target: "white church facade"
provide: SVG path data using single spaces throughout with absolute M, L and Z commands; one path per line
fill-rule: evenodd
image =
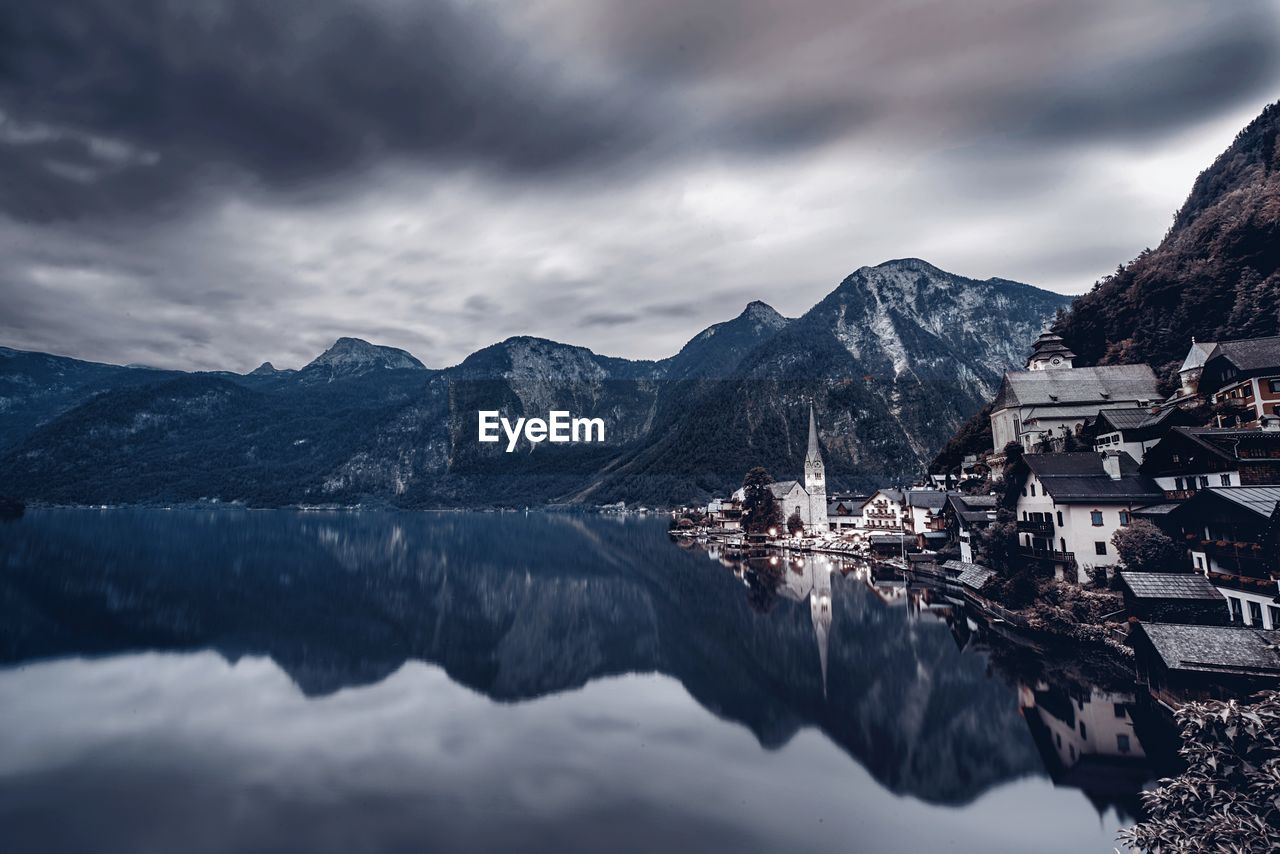
M 814 411 L 811 405 L 810 410 L 808 446 L 804 465 L 803 482 L 793 480 L 777 482 L 770 487 L 781 508 L 784 524 L 794 513 L 798 513 L 805 526 L 806 533 L 813 534 L 828 532 L 829 526 L 825 469 L 820 449 Z

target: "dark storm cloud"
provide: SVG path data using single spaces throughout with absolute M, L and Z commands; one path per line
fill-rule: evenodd
M 998 276 L 1075 292 L 1158 240 L 1194 176 L 1280 88 L 1277 6 L 1260 0 L 913 0 L 439 0 L 76 0 L 0 3 L 0 343 L 113 361 L 206 368 L 302 365 L 340 335 L 358 335 L 403 348 L 440 367 L 507 335 L 540 334 L 619 355 L 662 357 L 755 298 L 798 316 L 857 266 L 913 255 L 975 278 Z
M 286 0 L 171 0 L 88 0 L 76 4 L 46 3 L 11 4 L 0 31 L 0 133 L 3 205 L 24 218 L 51 218 L 104 209 L 129 211 L 206 182 L 242 177 L 270 188 L 289 189 L 395 156 L 426 158 L 439 163 L 472 163 L 510 174 L 553 172 L 587 162 L 612 160 L 645 144 L 638 122 L 645 105 L 621 101 L 605 90 L 579 85 L 473 4 Z

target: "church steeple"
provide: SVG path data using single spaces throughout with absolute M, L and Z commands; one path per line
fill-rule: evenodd
M 821 454 L 818 439 L 815 414 L 812 403 L 809 408 L 809 427 L 808 448 L 806 456 L 806 470 L 809 463 L 816 461 L 821 466 Z
M 807 524 L 810 533 L 824 532 L 828 531 L 827 503 L 825 479 L 825 469 L 819 443 L 814 409 L 811 403 L 810 409 L 808 446 L 804 466 L 804 487 L 808 497 L 809 509 Z

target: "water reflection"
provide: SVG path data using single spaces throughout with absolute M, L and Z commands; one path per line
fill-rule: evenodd
M 828 850 L 862 844 L 869 850 L 1020 850 L 1042 834 L 1041 850 L 1110 850 L 1123 798 L 1098 799 L 1079 773 L 1050 764 L 1043 743 L 1067 732 L 1062 707 L 1047 699 L 1064 679 L 1002 651 L 947 604 L 849 563 L 808 556 L 722 555 L 673 547 L 657 522 L 513 514 L 334 514 L 118 510 L 33 512 L 0 530 L 0 672 L 0 826 L 16 830 L 17 850 L 174 850 L 192 829 L 207 835 L 206 850 L 601 850 Z M 1067 756 L 1097 755 L 1120 735 L 1076 711 Z M 1150 753 L 1134 724 L 1128 757 Z

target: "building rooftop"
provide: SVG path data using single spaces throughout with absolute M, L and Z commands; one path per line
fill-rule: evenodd
M 959 583 L 976 591 L 981 589 L 996 574 L 993 570 L 976 564 L 955 560 L 948 560 L 942 565 L 945 569 L 956 575 L 956 579 Z
M 909 506 L 936 510 L 941 508 L 945 505 L 947 498 L 947 493 L 939 490 L 908 490 L 905 494 L 906 502 Z
M 1271 518 L 1275 511 L 1277 503 L 1280 503 L 1280 486 L 1241 486 L 1239 487 L 1209 487 L 1206 491 L 1214 495 L 1235 503 L 1265 518 Z
M 1056 503 L 1106 502 L 1131 503 L 1153 503 L 1163 500 L 1164 492 L 1152 479 L 1140 473 L 1136 462 L 1126 453 L 1119 453 L 1120 477 L 1116 479 L 1107 474 L 1103 462 L 1104 454 L 1096 452 L 1074 452 L 1058 454 L 1027 454 L 1024 458 L 1027 464 Z
M 1166 666 L 1171 670 L 1263 676 L 1280 679 L 1280 632 L 1240 627 L 1210 626 L 1155 623 L 1140 623 L 1137 630 L 1144 633 Z
M 1105 410 L 1098 414 L 1096 433 L 1100 434 L 1113 431 L 1138 431 L 1156 427 L 1170 420 L 1179 410 L 1175 407 L 1171 407 L 1154 410 L 1150 407 L 1125 407 Z
M 1151 367 L 1147 365 L 1115 365 L 1040 371 L 1007 372 L 999 394 L 993 406 L 994 410 L 1015 406 L 1050 406 L 1091 403 L 1155 401 L 1161 399 L 1157 391 L 1158 382 Z
M 1165 573 L 1121 571 L 1120 577 L 1134 597 L 1140 599 L 1165 599 L 1225 601 L 1223 596 L 1204 576 L 1197 573 Z
M 1250 339 L 1218 342 L 1215 349 L 1211 352 L 1209 359 L 1225 358 L 1241 371 L 1247 372 L 1257 370 L 1263 370 L 1280 367 L 1280 335 Z

